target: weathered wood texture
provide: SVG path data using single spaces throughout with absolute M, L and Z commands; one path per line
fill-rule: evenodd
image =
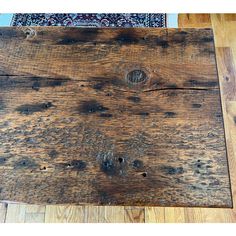
M 37 27 L 33 28 L 0 28 L 0 155 L 0 199 L 7 200 L 34 203 L 121 205 L 197 206 L 224 207 L 232 207 L 219 88 L 215 59 L 213 36 L 211 29 L 105 29 L 51 28 Z

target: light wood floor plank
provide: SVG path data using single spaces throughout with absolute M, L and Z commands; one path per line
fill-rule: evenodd
M 98 210 L 98 219 L 99 223 L 124 223 L 124 207 L 122 206 L 100 206 Z
M 145 207 L 145 223 L 164 223 L 165 221 L 165 211 L 164 207 Z
M 165 223 L 185 223 L 185 213 L 184 208 L 172 207 L 165 207 Z
M 202 28 L 207 28 L 211 27 L 211 21 L 210 14 L 179 14 L 178 21 L 178 23 L 179 27 L 188 28 L 192 28 L 190 27 L 197 28 L 195 27 Z
M 84 222 L 87 223 L 98 223 L 98 206 L 85 206 L 84 209 L 85 216 L 84 217 Z
M 5 222 L 8 223 L 24 223 L 25 221 L 26 206 L 25 204 L 21 204 L 9 203 L 8 206 L 7 211 L 6 218 Z
M 124 220 L 125 223 L 144 223 L 145 221 L 145 208 L 143 207 L 127 207 L 127 206 L 123 209 L 125 209 Z
M 0 223 L 4 223 L 5 221 L 7 209 L 7 204 L 5 203 L 0 203 Z
M 81 206 L 60 206 L 52 205 L 48 205 L 46 206 L 45 217 L 45 223 L 82 223 L 84 222 L 84 218 L 85 212 L 84 213 L 85 208 Z
M 26 206 L 25 217 L 25 223 L 44 223 L 45 219 L 45 214 L 46 206 L 38 205 L 28 205 Z

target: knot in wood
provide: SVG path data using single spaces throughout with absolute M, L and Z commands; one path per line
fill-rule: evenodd
M 35 37 L 37 33 L 35 32 L 37 31 L 29 27 L 25 28 L 26 27 L 22 27 L 23 31 L 26 35 L 26 39 L 31 39 Z
M 148 79 L 147 75 L 144 71 L 139 69 L 136 69 L 131 71 L 127 74 L 126 79 L 126 80 L 129 84 L 133 85 L 136 85 L 145 83 Z

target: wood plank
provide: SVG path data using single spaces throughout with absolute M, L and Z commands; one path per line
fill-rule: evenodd
M 124 207 L 122 206 L 100 206 L 98 212 L 98 217 L 99 223 L 124 223 Z
M 25 221 L 26 204 L 22 204 L 10 203 L 8 205 L 6 217 L 5 222 L 8 223 L 24 223 Z
M 202 28 L 211 28 L 211 15 L 209 14 L 178 14 L 178 26 L 181 28 L 189 28 L 193 27 Z
M 166 207 L 165 210 L 165 223 L 185 223 L 186 219 L 185 218 L 185 213 L 184 208 L 174 208 Z
M 124 217 L 124 222 L 127 223 L 144 223 L 145 221 L 145 208 L 143 207 L 126 207 L 124 208 L 125 212 Z
M 0 140 L 3 144 L 0 148 L 1 159 L 0 174 L 1 180 L 1 199 L 33 203 L 47 203 L 113 205 L 205 206 L 218 207 L 232 207 L 222 116 L 212 31 L 208 29 L 102 29 L 49 28 L 38 27 L 36 28 L 0 28 L 1 43 L 0 47 L 1 135 Z
M 85 216 L 84 207 L 80 206 L 72 206 L 52 205 L 48 205 L 46 206 L 45 217 L 45 223 L 83 223 L 85 218 L 83 217 Z
M 44 223 L 45 221 L 45 214 L 46 206 L 40 205 L 27 205 L 26 208 L 25 217 L 25 221 L 23 222 L 28 223 Z
M 84 206 L 84 214 L 85 212 L 84 221 L 86 223 L 98 223 L 99 209 L 99 207 L 97 206 Z
M 165 208 L 163 207 L 145 207 L 145 223 L 165 223 Z
M 5 203 L 0 203 L 0 223 L 4 223 L 5 221 L 7 209 L 7 204 Z

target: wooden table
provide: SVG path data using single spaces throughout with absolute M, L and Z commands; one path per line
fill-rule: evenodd
M 32 203 L 116 205 L 183 206 L 232 207 L 231 193 L 228 169 L 221 104 L 214 49 L 213 34 L 210 29 L 102 29 L 47 27 L 19 28 L 0 28 L 0 200 Z

